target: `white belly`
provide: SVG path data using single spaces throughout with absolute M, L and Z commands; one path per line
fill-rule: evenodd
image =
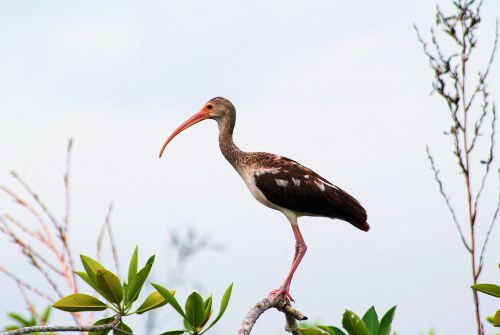
M 283 208 L 274 204 L 267 199 L 261 191 L 257 188 L 255 181 L 255 175 L 254 177 L 255 170 L 248 168 L 238 172 L 240 176 L 241 176 L 249 190 L 256 200 L 268 207 L 278 210 L 283 211 Z

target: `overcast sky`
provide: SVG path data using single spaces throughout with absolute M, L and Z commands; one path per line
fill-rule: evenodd
M 400 334 L 420 334 L 434 327 L 438 334 L 470 334 L 475 330 L 470 292 L 469 261 L 434 181 L 424 149 L 429 143 L 442 170 L 456 169 L 443 175 L 454 202 L 464 209 L 462 183 L 449 152 L 450 142 L 441 132 L 449 127 L 446 106 L 435 96 L 430 96 L 431 75 L 411 23 L 416 22 L 426 34 L 434 18 L 434 1 L 289 1 L 285 2 L 249 1 L 84 1 L 1 1 L 0 7 L 0 182 L 19 190 L 8 173 L 14 169 L 34 186 L 59 216 L 63 217 L 63 173 L 67 138 L 74 137 L 72 238 L 76 253 L 94 254 L 96 237 L 110 201 L 115 203 L 113 222 L 123 264 L 137 243 L 143 257 L 156 253 L 155 277 L 160 278 L 173 259 L 167 251 L 169 230 L 193 227 L 226 246 L 223 253 L 206 252 L 193 260 L 185 274 L 204 284 L 205 292 L 219 297 L 230 281 L 236 283 L 229 311 L 221 322 L 220 334 L 233 334 L 249 308 L 283 281 L 294 252 L 293 234 L 284 215 L 256 203 L 239 177 L 219 152 L 215 122 L 203 122 L 174 139 L 161 161 L 157 156 L 161 144 L 176 127 L 215 95 L 228 98 L 237 106 L 236 144 L 245 151 L 271 151 L 297 160 L 354 195 L 367 208 L 371 230 L 366 234 L 343 222 L 320 218 L 303 218 L 298 221 L 309 248 L 290 288 L 299 308 L 313 320 L 338 324 L 345 308 L 361 313 L 374 304 L 380 312 L 398 304 L 394 327 Z M 499 1 L 486 0 L 477 61 L 485 63 L 492 43 L 495 17 L 500 13 Z M 0 326 L 6 323 L 5 311 L 21 310 L 23 302 L 10 279 L 0 275 Z M 499 282 L 500 231 L 498 226 L 491 240 L 481 282 Z M 0 263 L 24 276 L 32 275 L 22 258 L 12 257 L 15 248 L 3 237 L 0 241 Z M 281 314 L 269 311 L 258 323 L 255 334 L 281 334 L 284 325 Z M 491 72 L 492 96 L 500 103 L 500 60 Z M 482 295 L 483 316 L 491 314 L 499 304 Z M 16 211 L 16 205 L 1 195 L 0 214 Z M 488 180 L 489 209 L 495 204 L 495 175 Z M 484 227 L 492 212 L 478 218 Z

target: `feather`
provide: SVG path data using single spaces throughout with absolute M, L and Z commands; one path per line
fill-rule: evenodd
M 280 207 L 294 211 L 300 215 L 311 216 L 321 216 L 343 220 L 349 222 L 357 228 L 365 231 L 369 230 L 366 211 L 356 199 L 310 169 L 288 158 L 265 153 L 252 153 L 252 163 L 256 164 L 254 172 L 255 184 L 269 202 Z

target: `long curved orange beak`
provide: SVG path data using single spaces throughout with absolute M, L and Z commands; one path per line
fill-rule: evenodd
M 199 122 L 204 120 L 210 118 L 210 111 L 205 107 L 195 114 L 179 126 L 168 138 L 164 143 L 160 150 L 159 157 L 161 157 L 166 147 L 173 138 L 184 130 Z

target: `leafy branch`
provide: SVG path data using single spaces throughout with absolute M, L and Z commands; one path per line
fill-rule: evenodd
M 133 305 L 138 299 L 151 271 L 156 256 L 151 256 L 143 267 L 139 269 L 138 264 L 138 247 L 136 247 L 130 261 L 126 280 L 121 281 L 119 277 L 96 260 L 84 255 L 80 256 L 84 271 L 78 271 L 74 273 L 100 295 L 96 297 L 81 293 L 74 293 L 64 297 L 55 302 L 52 307 L 70 313 L 105 311 L 111 312 L 113 316 L 100 319 L 91 326 L 39 326 L 25 325 L 21 328 L 8 330 L 0 335 L 16 335 L 37 332 L 72 331 L 80 331 L 91 332 L 91 335 L 107 335 L 112 329 L 114 333 L 129 335 L 133 334 L 133 330 L 124 322 L 122 318 L 135 314 L 142 314 L 169 304 L 183 317 L 184 329 L 165 332 L 161 335 L 178 335 L 186 333 L 193 335 L 201 335 L 214 326 L 222 317 L 229 303 L 232 290 L 232 284 L 227 288 L 222 298 L 219 312 L 215 318 L 208 324 L 213 314 L 211 295 L 204 300 L 199 293 L 193 291 L 187 299 L 184 310 L 174 296 L 175 291 L 169 290 L 158 284 L 153 284 L 155 290 L 146 297 L 138 308 L 134 309 Z

